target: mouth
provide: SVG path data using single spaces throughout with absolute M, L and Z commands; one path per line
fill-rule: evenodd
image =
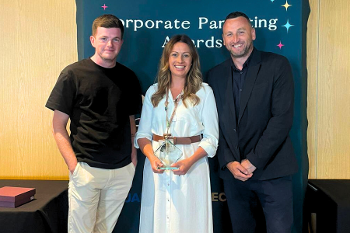
M 232 46 L 235 48 L 239 48 L 243 46 L 243 44 L 237 44 Z
M 173 66 L 177 69 L 184 69 L 186 67 L 182 65 L 175 65 Z

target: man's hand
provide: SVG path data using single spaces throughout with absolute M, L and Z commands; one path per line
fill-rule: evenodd
M 136 132 L 136 126 L 135 119 L 134 115 L 130 115 L 132 116 L 129 116 L 130 124 L 131 140 L 131 146 L 132 144 L 131 151 L 131 160 L 135 167 L 136 169 L 137 163 L 137 150 L 134 145 L 134 141 Z
M 133 150 L 131 154 L 131 160 L 133 164 L 135 167 L 136 169 L 137 163 L 137 152 L 135 147 L 132 147 L 136 150 L 135 151 Z
M 252 177 L 253 174 L 249 172 L 246 168 L 242 166 L 239 162 L 235 161 L 227 164 L 226 166 L 230 171 L 236 179 L 243 181 L 245 181 Z
M 245 159 L 241 161 L 241 165 L 250 173 L 253 173 L 256 169 L 256 167 L 251 163 L 250 162 L 248 159 Z
M 73 150 L 68 133 L 66 129 L 67 123 L 69 119 L 69 115 L 66 114 L 66 113 L 56 110 L 54 111 L 53 122 L 53 135 L 59 150 L 64 159 L 66 163 L 70 173 L 73 174 L 77 164 L 77 159 Z
M 71 174 L 73 174 L 77 165 L 77 160 L 74 160 L 76 161 L 72 161 L 69 165 L 67 165 L 69 170 Z

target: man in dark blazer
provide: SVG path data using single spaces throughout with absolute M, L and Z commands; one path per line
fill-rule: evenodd
M 293 121 L 294 86 L 291 66 L 285 57 L 273 53 L 258 51 L 253 45 L 256 35 L 248 17 L 243 12 L 232 12 L 226 18 L 223 27 L 223 38 L 224 44 L 232 57 L 208 71 L 208 82 L 211 86 L 215 95 L 219 117 L 220 132 L 219 139 L 219 145 L 217 153 L 220 169 L 220 176 L 224 181 L 224 188 L 228 203 L 233 232 L 240 233 L 261 232 L 256 226 L 256 211 L 262 207 L 265 218 L 267 232 L 290 233 L 293 225 L 293 197 L 291 175 L 297 171 L 297 163 L 289 134 Z

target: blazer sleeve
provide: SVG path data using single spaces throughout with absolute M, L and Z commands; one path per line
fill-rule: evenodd
M 219 144 L 217 154 L 219 165 L 219 166 L 221 170 L 225 170 L 228 163 L 232 162 L 237 161 L 230 149 L 222 133 L 222 130 L 220 130 L 219 133 Z
M 222 170 L 226 169 L 226 165 L 231 162 L 236 161 L 236 159 L 231 151 L 225 138 L 222 132 L 222 125 L 219 120 L 219 139 L 217 151 L 217 155 L 220 169 Z M 218 114 L 220 114 L 222 109 L 222 104 L 220 100 L 218 100 L 219 98 L 219 92 L 224 90 L 219 88 L 219 85 L 222 80 L 219 78 L 225 75 L 220 72 L 224 69 L 217 69 L 214 68 L 207 73 L 207 80 L 209 85 L 212 89 L 215 97 L 217 109 L 218 109 Z
M 273 157 L 278 155 L 278 150 L 285 142 L 288 136 L 293 123 L 294 99 L 294 84 L 292 70 L 288 60 L 284 57 L 278 57 L 278 62 L 271 63 L 275 65 L 270 67 L 275 69 L 275 77 L 273 83 L 273 87 L 271 105 L 271 117 L 256 146 L 248 153 L 246 157 L 252 164 L 258 168 L 264 168 Z

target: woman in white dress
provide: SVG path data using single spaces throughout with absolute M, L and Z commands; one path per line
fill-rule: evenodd
M 143 179 L 140 222 L 139 232 L 144 233 L 209 233 L 213 232 L 211 193 L 208 158 L 215 155 L 218 143 L 218 119 L 214 96 L 211 88 L 202 81 L 198 54 L 191 39 L 185 35 L 177 35 L 172 37 L 165 47 L 160 61 L 156 84 L 152 85 L 147 91 L 144 102 L 139 126 L 135 141 L 136 146 L 140 148 L 146 157 L 143 174 Z M 164 165 L 154 152 L 161 146 L 165 139 L 164 134 L 172 139 L 176 147 L 182 151 L 182 156 L 178 161 L 172 164 L 173 170 L 163 170 Z

